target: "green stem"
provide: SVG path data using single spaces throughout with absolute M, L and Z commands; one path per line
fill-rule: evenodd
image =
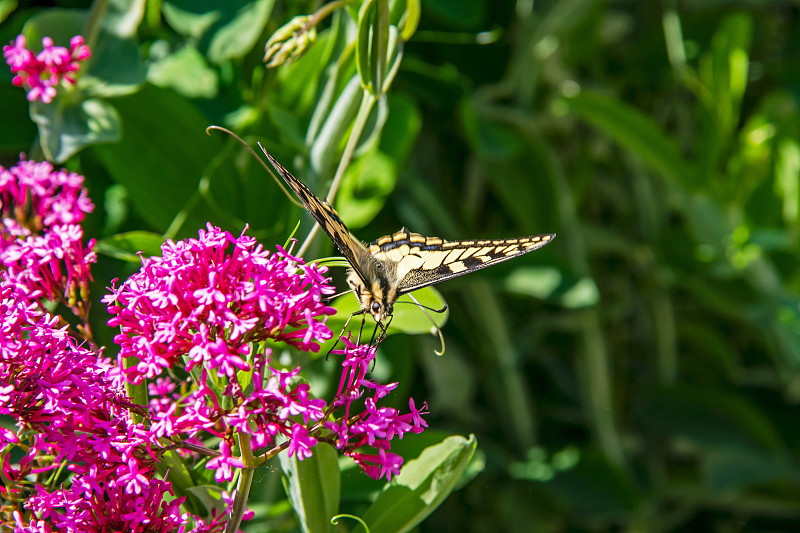
M 342 180 L 345 172 L 351 160 L 354 151 L 365 127 L 370 113 L 374 105 L 377 101 L 377 97 L 373 96 L 369 91 L 363 89 L 363 95 L 361 103 L 349 137 L 332 182 L 326 201 L 332 204 Z M 314 226 L 298 251 L 298 256 L 303 256 L 319 229 L 319 224 L 316 222 Z
M 244 466 L 241 470 L 237 490 L 236 496 L 230 517 L 225 529 L 225 533 L 234 533 L 239 530 L 239 526 L 242 520 L 254 476 L 255 462 L 252 451 L 250 434 L 239 432 L 238 437 L 241 456 Z

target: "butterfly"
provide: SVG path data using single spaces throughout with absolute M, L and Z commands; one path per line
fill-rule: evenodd
M 362 307 L 355 314 L 371 314 L 379 325 L 391 319 L 394 306 L 399 297 L 410 292 L 485 268 L 540 248 L 553 240 L 556 234 L 548 234 L 508 239 L 447 241 L 437 237 L 428 237 L 402 229 L 396 233 L 379 238 L 368 246 L 353 237 L 333 207 L 313 194 L 310 189 L 296 178 L 262 147 L 271 164 L 338 248 L 350 264 L 346 279 Z

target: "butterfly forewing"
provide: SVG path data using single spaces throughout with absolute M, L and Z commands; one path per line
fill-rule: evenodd
M 329 203 L 319 199 L 310 189 L 296 178 L 282 165 L 268 153 L 264 151 L 270 162 L 283 179 L 296 195 L 345 257 L 362 280 L 367 283 L 366 269 L 367 253 L 365 246 L 360 242 L 352 237 L 348 229 L 335 210 Z
M 335 210 L 330 204 L 319 199 L 265 150 L 270 162 L 349 262 L 355 275 L 348 275 L 348 281 L 361 305 L 361 313 L 370 313 L 378 323 L 391 318 L 394 304 L 400 295 L 499 263 L 542 247 L 554 238 L 555 233 L 514 239 L 450 241 L 409 232 L 404 227 L 400 232 L 377 239 L 369 248 L 353 238 Z
M 493 265 L 537 249 L 549 243 L 556 235 L 550 234 L 511 239 L 446 241 L 436 237 L 426 237 L 419 234 L 408 232 L 404 229 L 392 235 L 377 240 L 368 249 L 369 253 L 380 260 L 395 263 L 398 283 L 397 294 L 403 294 Z

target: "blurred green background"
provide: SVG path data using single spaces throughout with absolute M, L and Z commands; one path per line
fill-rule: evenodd
M 393 335 L 381 345 L 375 377 L 401 383 L 397 397 L 428 401 L 433 430 L 477 436 L 479 450 L 470 475 L 418 531 L 631 531 L 800 531 L 800 334 L 798 230 L 800 226 L 800 5 L 797 1 L 558 1 L 422 0 L 419 26 L 408 42 L 387 99 L 374 113 L 334 204 L 353 232 L 366 242 L 403 227 L 448 239 L 499 238 L 556 232 L 556 241 L 534 253 L 437 287 L 450 305 L 444 358 L 433 355 L 439 343 L 432 335 Z M 164 0 L 111 4 L 127 18 L 106 29 L 83 90 L 99 99 L 108 137 L 88 131 L 84 150 L 70 154 L 63 142 L 50 147 L 86 177 L 97 208 L 85 227 L 105 251 L 94 273 L 96 303 L 113 277 L 124 277 L 138 266 L 125 255 L 140 249 L 154 254 L 161 239 L 193 236 L 208 220 L 238 234 L 245 225 L 268 247 L 285 241 L 299 218 L 301 241 L 312 224 L 238 144 L 221 134 L 205 135 L 208 124 L 229 126 L 253 146 L 259 140 L 304 182 L 324 197 L 358 106 L 346 85 L 356 67 L 343 51 L 354 22 L 344 10 L 320 24 L 318 40 L 300 61 L 266 70 L 261 60 L 266 39 L 293 16 L 312 13 L 321 2 Z M 36 134 L 24 96 L 5 71 L 0 80 L 0 156 L 7 167 L 32 146 Z M 53 7 L 87 8 L 85 1 L 47 3 L 2 2 L 0 36 L 7 43 L 34 17 L 40 35 L 66 34 L 76 15 Z M 87 111 L 65 96 L 48 124 L 80 122 Z M 357 513 L 362 481 L 347 477 L 342 497 Z M 319 234 L 305 258 L 337 255 L 330 242 Z M 111 345 L 100 303 L 93 310 L 99 341 Z M 293 530 L 290 509 L 269 523 L 270 530 Z M 318 382 L 326 382 L 336 363 L 316 361 Z

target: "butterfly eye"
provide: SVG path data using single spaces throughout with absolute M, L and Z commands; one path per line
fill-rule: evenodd
M 371 307 L 374 314 L 378 314 L 380 312 L 381 308 L 381 306 L 379 302 L 373 302 Z

